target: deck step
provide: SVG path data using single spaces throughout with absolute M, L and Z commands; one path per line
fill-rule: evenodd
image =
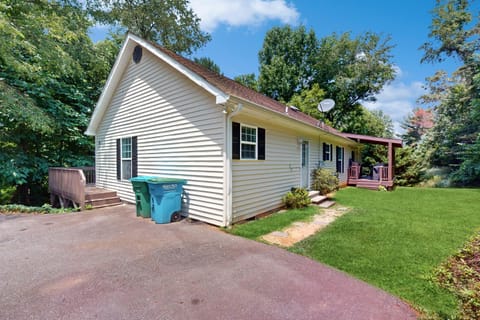
M 97 206 L 112 205 L 116 205 L 122 203 L 120 198 L 117 196 L 113 197 L 110 197 L 98 199 L 90 200 L 86 200 L 85 203 L 86 205 L 90 205 L 95 208 L 99 207 Z
M 115 191 L 105 189 L 96 187 L 87 187 L 85 190 L 85 205 L 89 205 L 93 208 L 99 208 L 118 205 L 122 203 L 121 199 L 117 196 L 117 192 Z
M 372 181 L 374 182 L 358 182 L 356 186 L 360 188 L 364 188 L 374 190 L 378 189 L 379 185 L 380 184 L 376 181 Z
M 327 198 L 326 196 L 318 195 L 311 198 L 311 202 L 315 204 L 318 204 L 328 199 Z
M 114 191 L 109 190 L 95 187 L 86 187 L 85 190 L 85 200 L 93 200 L 107 198 L 116 197 L 117 193 Z
M 123 202 L 119 202 L 119 203 L 108 204 L 98 205 L 91 207 L 91 209 L 98 209 L 107 207 L 111 207 L 116 206 L 123 205 Z

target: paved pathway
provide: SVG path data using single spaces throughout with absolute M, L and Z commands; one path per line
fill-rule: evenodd
M 296 319 L 415 319 L 415 314 L 405 303 L 380 290 L 324 265 L 275 247 L 229 235 L 201 223 L 183 222 L 165 225 L 156 225 L 150 221 L 135 217 L 133 206 L 128 205 L 65 215 L 24 216 L 0 216 L 0 319 L 165 319 Z

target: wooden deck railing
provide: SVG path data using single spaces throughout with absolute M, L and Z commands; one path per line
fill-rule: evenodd
M 85 203 L 85 187 L 87 184 L 87 180 L 90 184 L 94 184 L 95 175 L 91 173 L 93 168 L 93 172 L 95 171 L 93 167 L 84 167 L 82 168 L 49 168 L 49 191 L 51 195 L 51 202 L 54 203 L 57 197 L 62 207 L 67 205 L 70 200 L 74 207 L 78 206 L 83 208 Z M 83 171 L 87 172 L 88 181 Z

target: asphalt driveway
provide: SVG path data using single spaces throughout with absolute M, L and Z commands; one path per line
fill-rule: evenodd
M 415 319 L 415 313 L 403 302 L 378 289 L 331 268 L 281 249 L 226 234 L 208 225 L 184 221 L 166 225 L 157 225 L 149 220 L 135 217 L 133 205 L 121 206 L 64 215 L 44 215 L 0 216 L 0 319 L 229 319 Z

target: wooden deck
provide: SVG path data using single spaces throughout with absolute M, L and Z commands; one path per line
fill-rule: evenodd
M 374 190 L 378 190 L 379 186 L 383 186 L 388 189 L 392 188 L 394 184 L 393 179 L 391 179 L 389 174 L 390 170 L 388 166 L 379 166 L 375 168 L 378 170 L 376 176 L 368 177 L 360 177 L 360 165 L 355 163 L 350 166 L 348 173 L 347 185 Z
M 99 188 L 95 186 L 95 167 L 82 167 L 80 168 L 49 168 L 49 183 L 50 201 L 53 206 L 57 206 L 66 207 L 71 205 L 76 208 L 79 207 L 83 209 L 86 207 L 96 208 L 121 204 L 121 200 L 114 191 Z

